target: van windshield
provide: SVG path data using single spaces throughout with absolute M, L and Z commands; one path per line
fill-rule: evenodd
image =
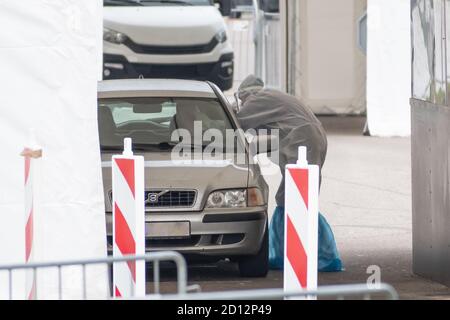
M 210 0 L 103 0 L 104 6 L 208 6 L 213 4 Z
M 229 118 L 219 101 L 212 98 L 186 98 L 182 97 L 168 98 L 144 97 L 134 97 L 132 98 L 116 98 L 100 99 L 98 103 L 98 119 L 100 142 L 103 151 L 114 150 L 121 150 L 123 146 L 123 138 L 128 137 L 132 138 L 133 145 L 142 151 L 165 150 L 170 150 L 177 144 L 181 142 L 184 144 L 205 146 L 211 143 L 211 134 L 214 134 L 214 142 L 223 143 L 225 141 L 215 141 L 216 137 L 226 138 L 226 131 L 234 128 Z

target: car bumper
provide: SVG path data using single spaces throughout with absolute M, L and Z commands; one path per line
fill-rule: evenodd
M 156 239 L 147 234 L 146 237 L 146 251 L 174 250 L 184 254 L 220 257 L 231 257 L 256 254 L 260 248 L 264 234 L 267 221 L 267 208 L 263 207 L 259 208 L 244 208 L 238 211 L 216 210 L 212 210 L 201 212 L 182 212 L 146 213 L 146 223 L 151 222 L 179 222 L 190 221 L 190 236 L 183 238 L 172 238 Z M 112 214 L 107 212 L 106 217 L 108 241 L 108 252 L 112 251 Z
M 103 69 L 103 78 L 106 80 L 112 79 L 135 78 L 143 77 L 144 78 L 165 78 L 186 79 L 206 81 L 210 81 L 214 83 L 224 90 L 231 88 L 233 80 L 234 68 L 234 57 L 233 53 L 227 53 L 220 56 L 219 60 L 215 62 L 199 63 L 168 64 L 152 63 L 135 63 L 129 62 L 125 56 L 120 55 L 104 54 Z

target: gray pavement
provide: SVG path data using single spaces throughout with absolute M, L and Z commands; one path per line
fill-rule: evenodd
M 410 139 L 404 138 L 385 139 L 361 136 L 364 121 L 363 117 L 321 117 L 328 134 L 329 144 L 327 160 L 323 172 L 323 181 L 320 199 L 320 209 L 332 226 L 345 267 L 345 271 L 340 273 L 319 273 L 319 285 L 358 283 L 364 283 L 369 276 L 366 272 L 368 267 L 374 265 L 380 267 L 382 281 L 389 283 L 396 288 L 403 299 L 450 299 L 450 289 L 442 285 L 412 275 L 411 268 L 411 184 L 410 161 Z M 221 262 L 213 265 L 199 265 L 190 267 L 189 272 L 190 283 L 200 284 L 203 291 L 214 291 L 244 289 L 282 287 L 282 272 L 273 270 L 265 279 L 247 279 L 239 278 L 236 265 L 228 262 Z M 173 269 L 164 269 L 162 290 L 168 292 L 175 289 Z
M 331 224 L 346 268 L 345 272 L 334 274 L 320 274 L 319 279 L 320 284 L 332 284 L 365 282 L 368 276 L 366 272 L 369 266 L 375 265 L 380 267 L 382 281 L 389 283 L 398 290 L 401 298 L 405 299 L 450 298 L 450 290 L 444 286 L 412 275 L 412 250 L 410 138 L 385 138 L 365 137 L 361 135 L 365 119 L 356 117 L 322 117 L 321 120 L 328 132 L 329 145 L 327 161 L 322 172 L 324 177 L 320 199 L 320 208 Z

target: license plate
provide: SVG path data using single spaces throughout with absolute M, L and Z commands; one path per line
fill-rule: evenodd
M 185 238 L 190 237 L 190 222 L 186 221 L 187 222 L 158 222 L 146 223 L 146 238 Z

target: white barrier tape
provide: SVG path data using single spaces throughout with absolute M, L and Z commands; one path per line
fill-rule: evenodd
M 145 229 L 144 186 L 144 158 L 141 156 L 134 156 L 131 150 L 131 139 L 126 138 L 124 151 L 123 155 L 115 155 L 112 159 L 113 221 L 113 253 L 114 257 L 120 257 L 128 255 L 141 255 L 145 254 Z M 115 263 L 113 267 L 113 295 L 116 297 L 124 297 L 141 296 L 145 295 L 145 261 L 130 261 L 125 263 Z
M 305 290 L 315 290 L 317 286 L 318 214 L 319 178 L 319 167 L 315 165 L 308 165 L 306 158 L 306 147 L 299 147 L 299 159 L 297 164 L 290 164 L 286 166 L 285 173 L 285 218 L 284 257 L 284 291 Z

